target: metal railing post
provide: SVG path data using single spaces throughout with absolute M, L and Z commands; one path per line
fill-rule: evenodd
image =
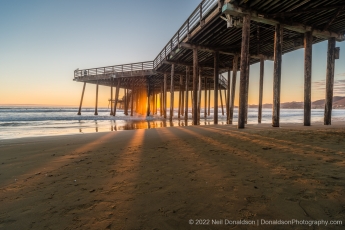
M 201 26 L 202 18 L 202 2 L 200 5 L 200 24 Z

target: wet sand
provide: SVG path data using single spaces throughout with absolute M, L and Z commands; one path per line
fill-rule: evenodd
M 269 125 L 248 125 L 246 129 L 238 130 L 235 126 L 223 125 L 177 127 L 72 135 L 0 140 L 0 229 L 258 229 L 342 229 L 345 224 L 345 127 L 343 123 L 330 126 L 316 125 L 305 127 L 301 125 L 284 125 L 280 128 L 273 128 Z M 305 225 L 225 225 L 225 220 L 241 220 L 247 220 L 322 220 L 343 220 L 343 226 L 319 226 L 309 227 Z M 218 226 L 211 220 L 224 220 Z M 210 224 L 204 227 L 195 224 Z

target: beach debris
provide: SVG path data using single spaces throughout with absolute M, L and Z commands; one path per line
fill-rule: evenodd
M 90 193 L 95 192 L 95 189 L 93 189 L 89 191 Z
M 77 180 L 74 180 L 75 183 Z
M 336 180 L 337 180 L 341 179 L 339 177 L 331 176 L 329 177 Z
M 40 172 L 39 172 L 34 175 L 40 175 L 42 173 Z

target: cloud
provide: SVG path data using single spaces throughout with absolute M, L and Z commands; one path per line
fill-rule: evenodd
M 345 96 L 345 79 L 335 79 L 334 82 L 334 87 L 333 92 L 334 96 Z M 312 86 L 315 91 L 319 91 L 323 93 L 325 92 L 325 88 L 326 82 L 325 80 L 320 80 L 322 81 L 316 81 L 312 83 Z M 344 75 L 345 78 L 345 73 L 343 73 Z

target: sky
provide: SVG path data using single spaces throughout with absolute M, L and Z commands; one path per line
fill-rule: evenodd
M 73 81 L 73 71 L 77 68 L 81 69 L 153 60 L 201 1 L 199 0 L 147 0 L 143 1 L 135 0 L 130 1 L 124 0 L 64 0 L 54 1 L 32 0 L 28 1 L 20 0 L 0 0 L 0 104 L 31 104 L 65 106 L 78 106 L 80 100 L 83 84 Z M 304 53 L 303 48 L 283 56 L 282 78 L 281 101 L 303 101 L 303 63 Z M 327 41 L 313 46 L 312 91 L 312 100 L 323 99 L 325 94 L 324 86 L 326 73 L 326 63 Z M 334 95 L 345 96 L 345 64 L 345 42 L 337 43 L 340 48 L 340 59 L 336 60 L 335 75 L 335 88 Z M 250 70 L 249 104 L 258 104 L 259 64 L 254 64 Z M 273 61 L 265 61 L 264 98 L 264 103 L 272 103 L 272 93 Z M 95 106 L 95 85 L 87 85 L 84 98 L 83 106 Z M 101 87 L 99 89 L 99 106 L 107 106 L 110 92 L 109 87 Z M 235 101 L 238 105 L 238 94 Z M 239 79 L 236 84 L 238 90 Z

